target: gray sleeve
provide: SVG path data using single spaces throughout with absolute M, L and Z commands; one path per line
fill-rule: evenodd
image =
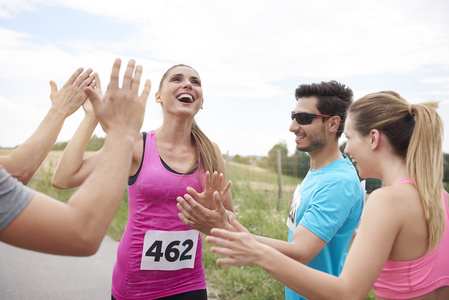
M 5 171 L 3 167 L 0 166 L 0 232 L 18 215 L 26 206 L 31 200 L 35 193 L 33 190 L 25 186 L 20 182 Z

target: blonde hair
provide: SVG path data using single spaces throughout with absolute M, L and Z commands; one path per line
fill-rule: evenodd
M 201 169 L 205 171 L 209 171 L 212 175 L 214 171 L 220 172 L 224 172 L 224 170 L 219 170 L 216 150 L 215 149 L 212 143 L 209 139 L 199 127 L 194 119 L 192 124 L 191 131 L 191 136 L 196 146 L 196 158 L 189 169 L 186 173 L 190 172 L 198 166 Z M 189 66 L 184 64 L 177 64 L 168 69 L 164 74 L 161 79 L 159 86 L 159 91 L 161 91 L 163 87 L 163 82 L 168 75 L 171 70 L 177 67 L 187 67 L 198 73 L 196 70 Z M 201 179 L 201 172 L 199 172 L 199 183 L 202 188 Z
M 405 159 L 407 174 L 417 188 L 420 196 L 428 226 L 429 237 L 428 241 L 430 249 L 434 249 L 438 245 L 445 230 L 445 208 L 442 197 L 443 165 L 442 140 L 443 134 L 443 123 L 437 112 L 438 102 L 429 102 L 411 105 L 397 93 L 389 91 L 384 91 L 376 93 L 369 94 L 355 102 L 348 110 L 354 120 L 355 128 L 362 136 L 366 136 L 372 129 L 376 129 L 384 133 L 397 155 Z

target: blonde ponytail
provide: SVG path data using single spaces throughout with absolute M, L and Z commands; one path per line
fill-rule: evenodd
M 445 229 L 445 207 L 442 200 L 443 162 L 442 145 L 443 127 L 441 119 L 436 110 L 438 106 L 438 102 L 429 102 L 410 106 L 410 111 L 415 119 L 415 126 L 408 149 L 406 159 L 406 164 L 407 172 L 412 180 L 415 183 L 421 198 L 428 226 L 429 236 L 429 248 L 433 249 L 438 246 Z
M 224 172 L 224 170 L 219 170 L 218 163 L 217 154 L 215 149 L 212 143 L 206 135 L 202 131 L 199 127 L 194 120 L 192 124 L 191 135 L 196 144 L 197 150 L 197 157 L 196 161 L 199 162 L 199 167 L 205 171 L 209 171 L 211 175 L 215 171 L 220 172 Z M 199 181 L 201 186 L 201 172 L 199 172 Z

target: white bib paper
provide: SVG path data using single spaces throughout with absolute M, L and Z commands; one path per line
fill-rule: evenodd
M 193 268 L 195 262 L 196 252 L 198 244 L 198 239 L 199 231 L 195 230 L 183 231 L 165 231 L 151 230 L 146 232 L 145 236 L 141 262 L 141 270 L 177 270 L 185 268 Z

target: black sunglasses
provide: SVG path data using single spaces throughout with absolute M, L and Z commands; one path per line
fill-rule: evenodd
M 314 118 L 321 118 L 334 117 L 330 115 L 320 114 L 315 114 L 302 112 L 296 113 L 292 111 L 291 114 L 291 119 L 293 120 L 295 119 L 298 124 L 301 125 L 306 125 L 311 124 Z

